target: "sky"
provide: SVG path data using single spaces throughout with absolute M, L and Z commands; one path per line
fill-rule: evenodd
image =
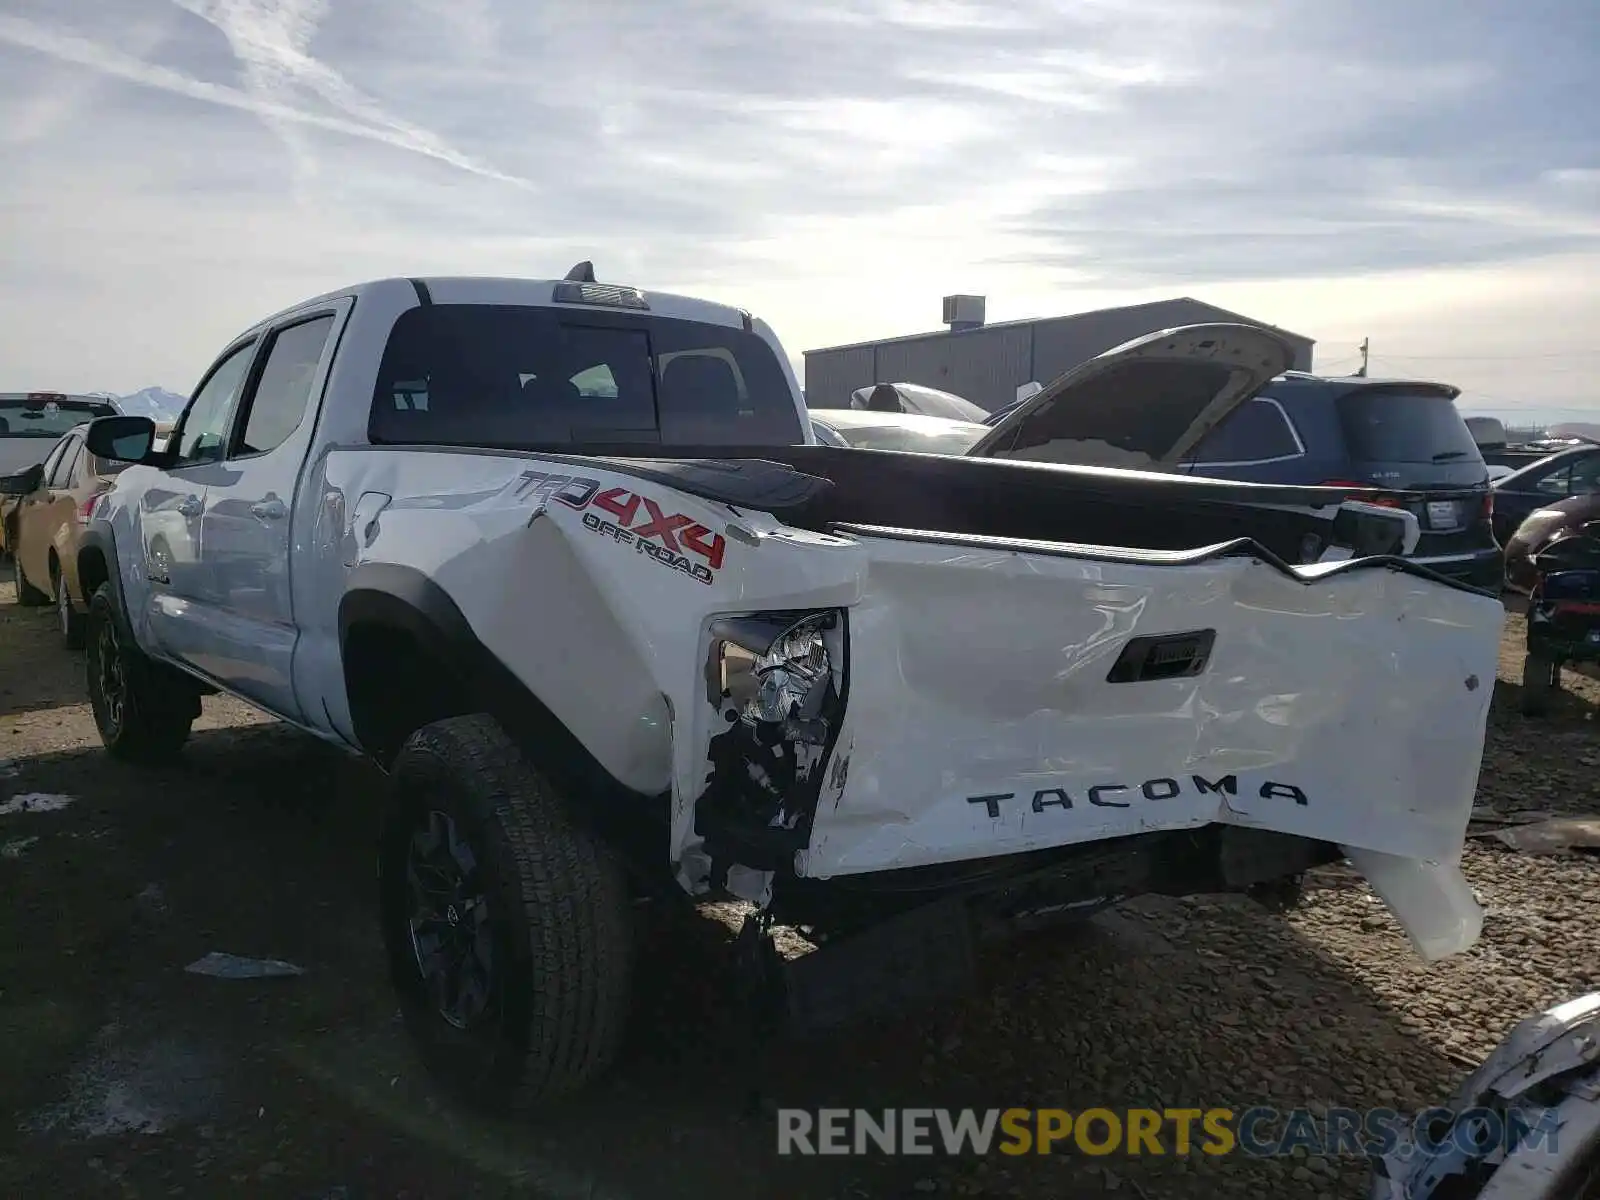
M 1590 0 L 1060 0 L 0 0 L 0 388 L 128 392 L 152 384 L 186 394 L 224 341 L 277 308 L 362 279 L 411 274 L 561 275 L 578 259 L 593 259 L 599 278 L 737 303 L 769 320 L 798 364 L 804 349 L 939 328 L 941 295 L 985 294 L 989 320 L 1012 320 L 1187 294 L 1318 339 L 1316 368 L 1351 371 L 1369 337 L 1372 374 L 1426 376 L 1462 386 L 1461 408 L 1544 421 L 1600 418 L 1600 8 Z

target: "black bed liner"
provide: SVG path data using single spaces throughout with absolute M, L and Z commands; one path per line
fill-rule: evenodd
M 674 448 L 606 445 L 573 455 L 569 446 L 550 449 L 387 445 L 361 449 L 525 457 L 581 471 L 586 467 L 615 471 L 718 503 L 770 513 L 787 524 L 820 532 L 876 527 L 879 537 L 1052 543 L 1051 547 L 1013 547 L 1078 557 L 1116 557 L 1108 548 L 1177 553 L 1175 557 L 1133 554 L 1133 560 L 1149 563 L 1195 561 L 1194 557 L 1251 554 L 1285 570 L 1300 560 L 1306 535 L 1327 536 L 1334 509 L 1344 500 L 1361 497 L 1362 489 L 1255 484 L 1171 474 L 823 446 Z M 1361 558 L 1319 567 L 1317 576 L 1384 565 L 1474 592 L 1478 590 L 1402 558 Z

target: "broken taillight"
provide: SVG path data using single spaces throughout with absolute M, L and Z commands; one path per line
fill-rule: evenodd
M 79 506 L 77 511 L 79 523 L 86 523 L 90 520 L 99 501 L 104 497 L 105 493 L 98 492 L 92 495 Z

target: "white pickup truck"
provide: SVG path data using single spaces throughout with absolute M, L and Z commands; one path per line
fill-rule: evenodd
M 736 308 L 597 282 L 583 263 L 562 280 L 390 279 L 327 294 L 265 320 L 230 343 L 206 373 L 164 450 L 144 417 L 105 417 L 88 430 L 93 453 L 129 463 L 86 531 L 78 571 L 91 602 L 87 682 L 102 740 L 117 757 L 149 761 L 177 753 L 207 692 L 222 690 L 384 767 L 394 788 L 380 862 L 383 931 L 407 1021 L 427 1063 L 463 1094 L 498 1104 L 537 1101 L 580 1085 L 611 1060 L 629 1006 L 632 903 L 641 896 L 740 897 L 756 906 L 746 941 L 795 1022 L 821 1025 L 874 1003 L 891 1007 L 960 979 L 981 931 L 1151 892 L 1245 891 L 1345 856 L 1366 875 L 1426 958 L 1457 952 L 1476 940 L 1481 916 L 1457 866 L 1477 781 L 1502 619 L 1499 602 L 1399 558 L 1416 525 L 1334 489 L 1271 487 L 1125 471 L 818 446 L 787 358 L 767 325 Z M 1120 403 L 1149 406 L 1154 441 L 1192 439 L 1284 369 L 1290 351 L 1268 330 L 1224 324 L 1151 336 L 1109 353 L 1133 362 Z M 765 950 L 773 923 L 797 928 L 819 949 L 778 966 Z

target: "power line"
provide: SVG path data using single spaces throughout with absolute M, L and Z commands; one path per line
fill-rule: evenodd
M 1374 363 L 1393 364 L 1393 368 L 1403 372 L 1424 368 L 1435 374 L 1438 368 L 1451 366 L 1454 361 L 1447 358 L 1411 358 L 1386 354 L 1373 359 Z M 1570 375 L 1578 373 L 1593 373 L 1594 367 L 1577 364 L 1549 364 L 1517 367 L 1518 378 L 1545 378 L 1556 375 Z
M 1317 374 L 1331 374 L 1355 365 L 1359 359 L 1350 356 L 1346 356 L 1331 363 L 1321 364 L 1316 368 Z
M 1525 361 L 1600 357 L 1600 350 L 1588 350 L 1533 354 L 1507 355 L 1469 355 L 1445 354 L 1419 355 L 1384 353 L 1383 358 L 1403 361 L 1440 362 L 1467 361 Z

